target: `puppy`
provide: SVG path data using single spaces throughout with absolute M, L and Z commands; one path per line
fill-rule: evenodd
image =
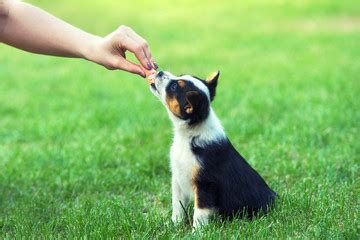
M 172 180 L 172 222 L 179 222 L 184 216 L 184 209 L 192 198 L 194 201 L 193 227 L 197 228 L 208 223 L 209 217 L 215 213 L 225 217 L 232 217 L 236 214 L 243 214 L 251 217 L 260 212 L 266 213 L 270 205 L 274 202 L 276 194 L 266 183 L 263 179 L 245 160 L 232 145 L 227 137 L 219 120 L 212 109 L 210 104 L 214 99 L 219 75 L 218 71 L 212 74 L 205 80 L 188 75 L 184 75 L 177 77 L 168 72 L 159 71 L 150 82 L 150 88 L 152 92 L 163 104 L 166 108 L 174 126 L 174 138 L 170 153 Z

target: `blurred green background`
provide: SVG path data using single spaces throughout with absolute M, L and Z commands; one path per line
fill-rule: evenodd
M 30 2 L 87 31 L 104 36 L 123 24 L 130 26 L 148 41 L 156 61 L 162 68 L 176 74 L 187 73 L 203 77 L 217 68 L 221 71 L 218 93 L 213 106 L 234 145 L 280 195 L 280 200 L 272 212 L 253 221 L 237 220 L 230 222 L 215 221 L 200 232 L 192 234 L 190 225 L 173 226 L 170 221 L 171 211 L 170 177 L 168 154 L 172 136 L 172 126 L 162 105 L 154 98 L 142 78 L 118 71 L 109 71 L 95 64 L 76 59 L 66 59 L 35 55 L 0 45 L 0 237 L 86 237 L 145 238 L 253 238 L 338 238 L 359 239 L 359 211 L 360 109 L 359 93 L 360 55 L 360 5 L 358 1 L 309 1 L 262 0 L 244 1 L 84 1 L 55 1 L 35 0 Z

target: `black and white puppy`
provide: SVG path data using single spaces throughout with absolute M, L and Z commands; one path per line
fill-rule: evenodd
M 177 77 L 168 72 L 160 71 L 156 76 L 150 87 L 154 95 L 159 98 L 165 106 L 174 125 L 174 138 L 170 153 L 172 177 L 172 221 L 177 222 L 183 218 L 184 212 L 183 207 L 187 206 L 189 200 L 194 199 L 194 206 L 193 227 L 195 228 L 208 223 L 209 216 L 216 213 L 226 217 L 231 217 L 235 214 L 245 214 L 251 216 L 261 211 L 265 213 L 275 199 L 276 193 L 270 189 L 263 179 L 244 159 L 231 144 L 225 133 L 221 124 L 210 105 L 211 101 L 214 99 L 219 75 L 218 71 L 212 74 L 205 80 L 188 75 L 184 75 Z

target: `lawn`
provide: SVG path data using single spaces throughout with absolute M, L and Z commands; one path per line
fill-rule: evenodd
M 188 73 L 203 77 L 213 70 L 220 69 L 221 73 L 217 97 L 212 105 L 233 144 L 279 195 L 276 207 L 267 215 L 253 220 L 215 221 L 194 235 L 189 224 L 174 226 L 170 221 L 171 213 L 170 175 L 168 155 L 172 137 L 172 127 L 165 110 L 150 92 L 144 80 L 134 75 L 106 69 L 78 59 L 65 59 L 34 55 L 0 45 L 0 238 L 81 238 L 200 238 L 317 238 L 335 238 L 358 239 L 360 235 L 359 209 L 360 115 L 360 4 L 353 0 L 339 1 L 324 0 L 276 1 L 161 1 L 101 1 L 69 0 L 57 1 L 30 1 L 73 24 L 93 33 L 105 35 L 121 24 L 129 25 L 146 38 L 159 65 L 175 74 Z

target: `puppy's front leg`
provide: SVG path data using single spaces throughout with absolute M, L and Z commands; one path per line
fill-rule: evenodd
M 193 182 L 194 202 L 193 228 L 196 229 L 202 226 L 207 225 L 209 221 L 209 217 L 214 213 L 215 205 L 215 200 L 216 186 L 212 183 L 199 181 L 198 177 L 195 175 Z
M 196 229 L 200 227 L 208 224 L 209 218 L 212 212 L 211 210 L 206 208 L 202 209 L 199 208 L 195 206 L 194 210 L 193 223 L 193 228 Z
M 188 204 L 189 200 L 189 198 L 183 193 L 174 176 L 172 178 L 172 220 L 174 223 L 178 223 L 179 222 L 184 218 L 184 211 L 186 211 L 182 208 L 186 208 Z

